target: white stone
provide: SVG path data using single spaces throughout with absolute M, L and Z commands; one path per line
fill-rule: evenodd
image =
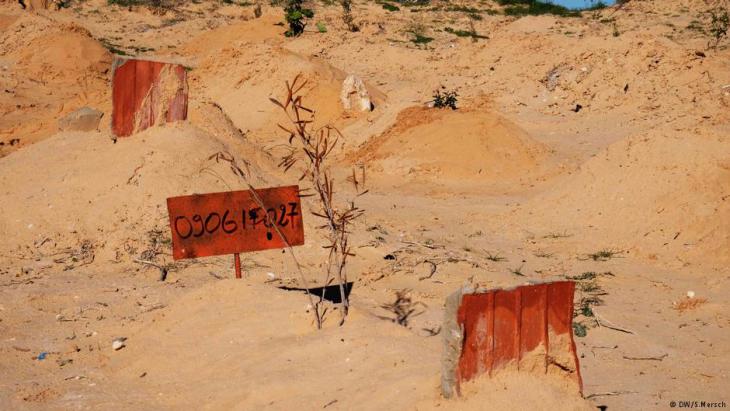
M 362 111 L 371 111 L 373 107 L 369 94 L 363 81 L 358 77 L 354 75 L 349 75 L 343 82 L 340 98 L 344 109 L 348 110 L 355 109 Z
M 126 339 L 118 338 L 116 339 L 114 339 L 112 343 L 112 347 L 115 351 L 119 350 L 124 347 L 125 347 L 125 343 L 124 340 Z

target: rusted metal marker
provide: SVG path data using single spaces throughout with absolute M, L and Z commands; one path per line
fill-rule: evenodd
M 279 248 L 304 244 L 303 220 L 298 185 L 255 190 L 258 200 L 247 190 L 185 196 L 168 198 L 167 202 L 172 238 L 173 260 L 228 254 L 234 254 L 234 262 L 237 278 L 241 278 L 241 266 L 239 253 Z
M 185 68 L 178 64 L 116 57 L 113 64 L 113 83 L 112 98 L 113 102 L 112 121 L 112 131 L 116 137 L 126 137 L 141 131 L 155 124 L 183 120 L 187 119 L 188 95 L 187 74 Z
M 460 394 L 460 384 L 483 374 L 491 375 L 497 369 L 509 367 L 522 371 L 545 373 L 562 373 L 576 381 L 578 388 L 582 393 L 582 380 L 572 330 L 574 282 L 570 281 L 556 282 L 522 286 L 511 289 L 500 289 L 477 292 L 470 290 L 460 290 L 448 297 L 443 331 L 444 341 L 444 350 L 442 362 L 442 392 L 446 398 Z

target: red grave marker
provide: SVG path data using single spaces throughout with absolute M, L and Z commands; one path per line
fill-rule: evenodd
M 576 382 L 578 388 L 582 393 L 582 381 L 579 362 L 573 337 L 572 320 L 575 283 L 570 280 L 521 286 L 510 289 L 499 289 L 482 292 L 456 292 L 448 298 L 443 332 L 445 348 L 443 362 L 442 391 L 447 398 L 459 393 L 461 383 L 475 378 L 483 374 L 492 375 L 495 370 L 510 366 L 522 371 L 548 373 L 551 369 L 564 374 Z
M 113 108 L 112 113 L 112 131 L 116 137 L 126 137 L 141 131 L 153 125 L 187 119 L 188 96 L 187 72 L 183 66 L 178 64 L 117 57 L 114 63 L 112 87 Z
M 167 198 L 167 204 L 172 235 L 173 255 L 174 260 L 228 254 L 235 254 L 236 278 L 241 278 L 239 253 L 280 248 L 304 244 L 304 232 L 299 189 L 296 185 L 255 190 L 258 200 L 248 190 L 201 194 Z

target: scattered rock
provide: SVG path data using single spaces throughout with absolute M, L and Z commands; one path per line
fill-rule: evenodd
M 546 87 L 550 91 L 554 91 L 558 84 L 559 84 L 559 80 L 564 71 L 568 68 L 566 64 L 561 64 L 551 69 L 541 81 Z
M 374 107 L 369 94 L 363 81 L 358 77 L 354 75 L 350 75 L 344 80 L 340 98 L 344 109 L 349 110 L 353 109 L 353 107 L 361 111 L 372 111 Z
M 104 112 L 102 112 L 88 107 L 84 107 L 71 113 L 70 113 L 58 121 L 59 131 L 93 131 L 97 130 Z
M 117 351 L 125 347 L 125 341 L 128 339 L 125 337 L 118 337 L 113 340 L 112 344 L 112 348 L 116 351 Z

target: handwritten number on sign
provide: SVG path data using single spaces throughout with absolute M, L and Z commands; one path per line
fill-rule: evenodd
M 238 227 L 237 223 L 233 220 L 229 220 L 227 219 L 230 212 L 230 210 L 226 210 L 224 214 L 223 213 L 222 229 L 225 233 L 230 234 L 236 231 Z
M 179 237 L 184 240 L 192 236 L 200 237 L 207 233 L 211 235 L 220 229 L 227 234 L 232 234 L 238 231 L 240 226 L 242 232 L 250 228 L 255 230 L 260 224 L 268 230 L 266 235 L 269 240 L 273 239 L 271 232 L 274 224 L 283 227 L 295 222 L 295 218 L 301 214 L 297 210 L 298 205 L 295 201 L 287 204 L 281 204 L 277 207 L 268 208 L 263 214 L 263 208 L 257 207 L 249 210 L 243 209 L 240 213 L 241 218 L 240 223 L 231 217 L 231 210 L 226 209 L 222 215 L 216 211 L 203 216 L 195 214 L 190 218 L 186 216 L 177 216 L 174 220 L 174 229 Z

